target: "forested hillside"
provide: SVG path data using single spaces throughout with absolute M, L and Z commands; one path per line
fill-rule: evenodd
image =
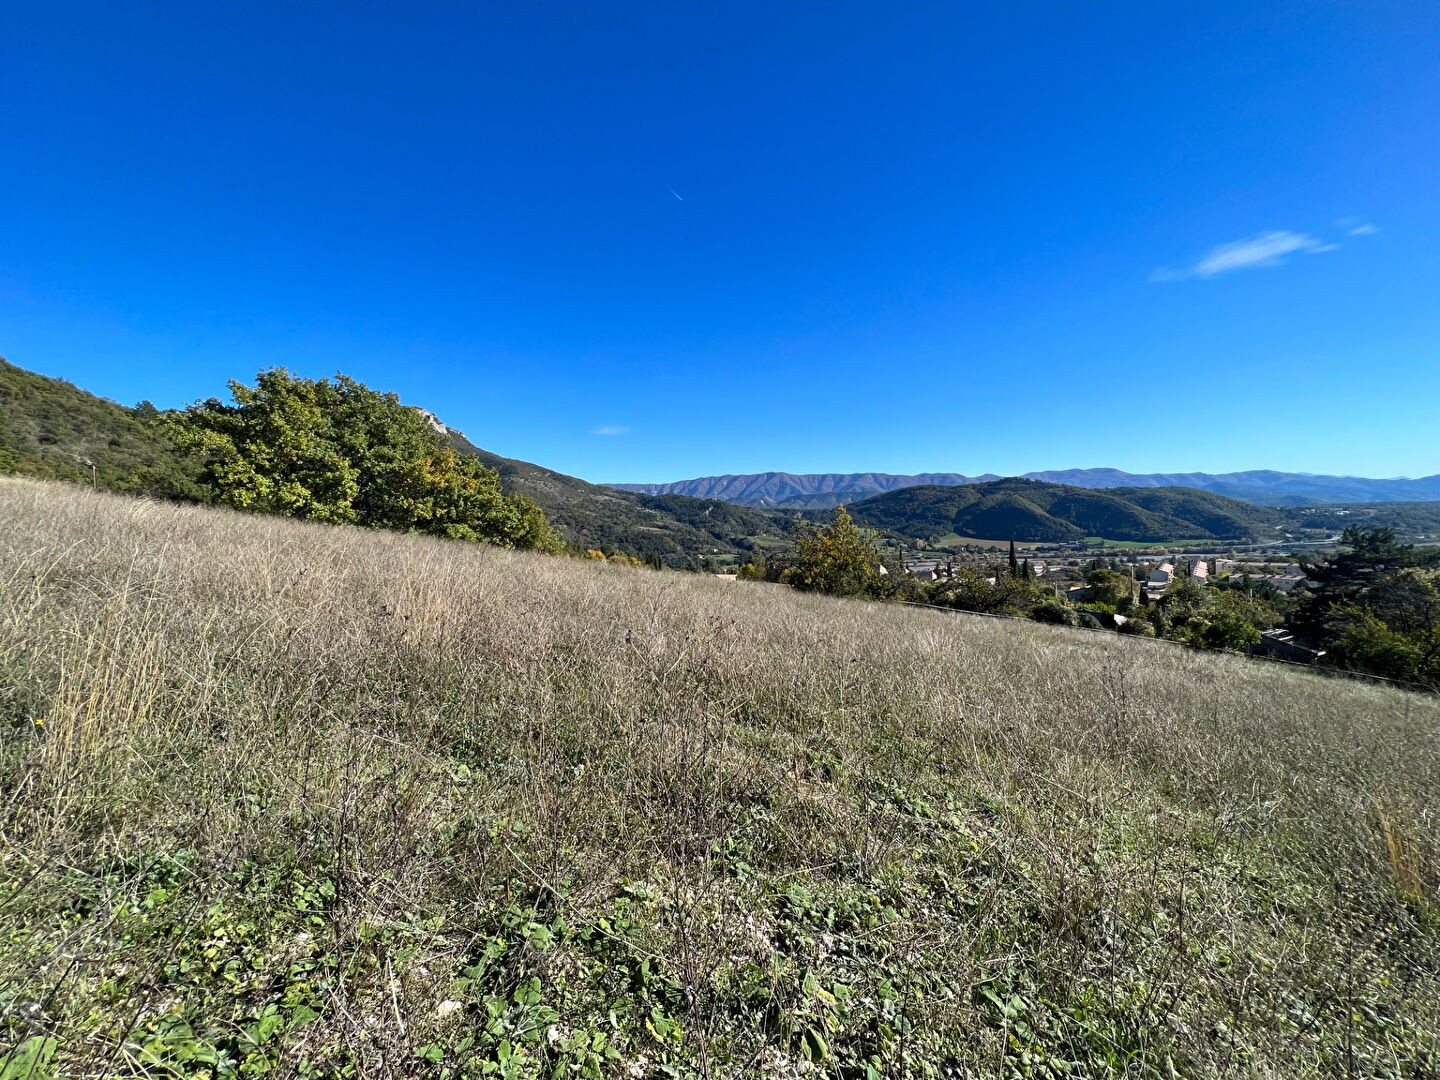
M 646 495 L 593 484 L 532 463 L 506 458 L 476 446 L 462 434 L 452 430 L 449 436 L 462 453 L 470 454 L 498 471 L 506 490 L 526 494 L 542 507 L 550 519 L 573 543 L 630 553 L 680 566 L 701 555 L 750 552 L 758 541 L 779 542 L 790 526 L 790 515 L 735 505 L 727 502 L 676 495 Z
M 200 464 L 181 455 L 167 436 L 154 407 L 129 408 L 86 392 L 65 381 L 27 371 L 0 359 L 0 472 L 89 483 L 106 489 L 198 500 L 207 496 L 199 480 Z
M 1258 470 L 1219 474 L 1201 472 L 1134 474 L 1110 467 L 1026 472 L 1022 478 L 1093 489 L 1125 487 L 1182 487 L 1199 489 L 1264 506 L 1307 506 L 1355 502 L 1430 501 L 1440 499 L 1440 474 L 1414 479 L 1398 478 L 1378 479 Z M 669 493 L 721 499 L 751 506 L 818 509 L 850 504 L 874 494 L 918 485 L 963 486 L 999 479 L 994 473 L 975 476 L 953 473 L 892 474 L 862 473 L 793 474 L 785 472 L 700 477 L 679 482 L 615 484 L 616 488 L 652 494 Z
M 132 408 L 102 399 L 67 382 L 30 372 L 0 360 L 0 472 L 90 483 L 104 489 L 207 502 L 221 497 L 212 472 L 207 479 L 205 454 L 198 444 L 183 447 L 175 441 L 174 417 L 145 404 Z M 788 525 L 789 517 L 718 502 L 678 497 L 651 497 L 616 491 L 522 461 L 505 458 L 475 446 L 453 429 L 445 434 L 457 452 L 499 472 L 506 494 L 532 498 L 567 542 L 578 548 L 624 553 L 675 566 L 695 565 L 706 555 L 749 552 L 757 541 L 778 543 Z M 406 436 L 413 442 L 421 433 Z
M 1440 501 L 1423 502 L 1392 502 L 1347 504 L 1332 506 L 1296 508 L 1285 511 L 1287 519 L 1298 528 L 1323 529 L 1338 535 L 1349 526 L 1358 524 L 1370 528 L 1388 528 L 1401 537 L 1431 541 L 1440 540 Z
M 817 474 L 795 474 L 784 472 L 705 477 L 672 483 L 610 485 L 618 489 L 654 495 L 671 494 L 722 500 L 744 506 L 790 509 L 824 509 L 851 502 L 876 494 L 916 485 L 936 485 L 949 486 L 978 483 L 1000 478 L 993 474 L 971 477 L 950 473 L 903 475 L 879 473 Z
M 1401 503 L 1440 500 L 1440 475 L 1409 480 L 1400 477 L 1377 481 L 1362 477 L 1324 477 L 1306 472 L 1277 472 L 1270 468 L 1240 472 L 1126 472 L 1121 469 L 1099 468 L 1025 472 L 1024 479 L 1083 488 L 1193 488 L 1268 507 L 1304 507 L 1340 503 Z M 912 475 L 874 472 L 751 472 L 721 477 L 701 477 L 662 484 L 616 484 L 611 487 L 651 494 L 695 495 L 744 505 L 825 510 L 885 492 L 932 484 L 953 487 L 1000 479 L 992 471 L 974 478 L 955 472 L 918 472 Z
M 1201 491 L 1170 488 L 1090 490 L 1015 478 L 974 485 L 909 487 L 855 502 L 849 510 L 862 523 L 904 536 L 935 540 L 953 533 L 965 537 L 1040 542 L 1077 541 L 1092 535 L 1120 541 L 1162 542 L 1183 539 L 1273 539 L 1283 518 L 1279 512 Z

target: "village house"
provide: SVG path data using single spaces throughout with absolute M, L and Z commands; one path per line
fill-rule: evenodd
M 1160 598 L 1173 580 L 1174 576 L 1174 566 L 1168 561 L 1151 571 L 1145 586 L 1145 594 L 1147 599 L 1153 601 Z
M 1260 562 L 1246 562 L 1226 559 L 1216 561 L 1217 573 L 1235 578 L 1248 578 L 1257 583 L 1267 582 L 1283 593 L 1289 593 L 1308 582 L 1302 566 L 1298 563 L 1292 562 L 1280 567 L 1275 564 Z
M 1250 647 L 1248 651 L 1257 654 L 1298 663 L 1316 663 L 1327 654 L 1325 650 L 1316 648 L 1299 641 L 1292 632 L 1283 627 L 1264 631 L 1260 643 Z

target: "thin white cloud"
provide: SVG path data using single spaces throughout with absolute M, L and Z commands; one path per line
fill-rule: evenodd
M 1184 270 L 1167 267 L 1159 267 L 1149 275 L 1149 282 L 1170 282 L 1184 280 L 1194 275 L 1190 270 Z
M 1376 233 L 1380 230 L 1375 225 L 1366 223 L 1358 225 L 1349 229 L 1348 234 L 1355 237 L 1371 235 Z
M 1219 245 L 1211 249 L 1190 266 L 1183 268 L 1162 267 L 1151 273 L 1151 281 L 1175 281 L 1193 278 L 1208 278 L 1237 270 L 1281 265 L 1293 254 L 1318 254 L 1335 250 L 1340 245 L 1326 242 L 1308 234 L 1283 231 L 1268 231 L 1248 238 Z
M 600 425 L 589 430 L 589 434 L 599 436 L 618 436 L 630 433 L 632 429 L 628 426 L 616 425 Z

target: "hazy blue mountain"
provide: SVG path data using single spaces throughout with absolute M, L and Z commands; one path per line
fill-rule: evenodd
M 579 545 L 658 558 L 670 565 L 683 565 L 697 556 L 750 551 L 757 537 L 778 542 L 791 525 L 790 516 L 716 500 L 704 500 L 678 495 L 650 496 L 592 484 L 530 462 L 507 458 L 474 445 L 463 433 L 445 426 L 430 413 L 431 422 L 446 435 L 459 452 L 474 456 L 499 472 L 504 491 L 525 494 L 535 500 L 564 538 Z
M 614 488 L 651 495 L 678 494 L 768 508 L 803 509 L 829 508 L 871 495 L 919 485 L 957 486 L 1000 479 L 995 473 L 972 477 L 953 473 L 902 475 L 880 473 L 820 474 L 795 474 L 783 472 L 768 472 L 757 474 L 715 476 L 671 483 L 649 484 L 611 484 Z
M 1223 474 L 1189 473 L 1134 474 L 1111 469 L 1085 469 L 1026 473 L 1028 478 L 1083 487 L 1185 487 L 1196 488 L 1263 505 L 1288 506 L 1362 502 L 1430 501 L 1440 499 L 1440 474 L 1414 479 L 1398 478 L 1381 479 L 1256 470 Z
M 1108 467 L 1029 472 L 1023 478 L 1089 489 L 1191 487 L 1260 505 L 1291 506 L 1440 500 L 1440 474 L 1415 479 L 1401 478 L 1378 479 L 1258 470 L 1222 474 L 1196 473 L 1133 474 Z M 619 489 L 650 494 L 679 494 L 759 507 L 807 509 L 823 509 L 904 488 L 919 486 L 964 486 L 999 479 L 994 473 L 975 476 L 953 473 L 903 475 L 880 473 L 812 474 L 768 473 L 715 476 L 662 484 L 612 484 Z

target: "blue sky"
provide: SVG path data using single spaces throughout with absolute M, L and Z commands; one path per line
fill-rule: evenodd
M 0 356 L 123 401 L 182 405 L 274 364 L 317 377 L 341 370 L 433 410 L 484 447 L 595 480 L 663 480 L 766 469 L 999 472 L 1107 465 L 1137 471 L 1267 468 L 1374 475 L 1440 473 L 1440 6 L 1418 3 L 826 4 L 45 4 L 9 2 L 0 17 Z

